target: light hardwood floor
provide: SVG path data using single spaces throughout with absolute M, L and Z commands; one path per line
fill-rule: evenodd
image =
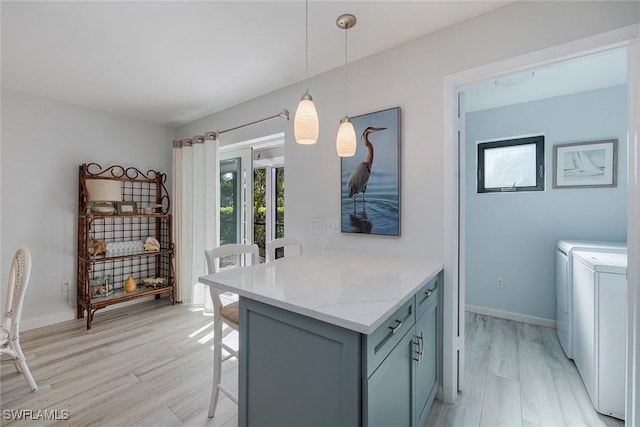
M 0 425 L 140 426 L 237 426 L 237 407 L 226 397 L 221 398 L 215 419 L 207 419 L 212 373 L 212 318 L 185 305 L 172 306 L 165 300 L 153 300 L 136 307 L 97 312 L 92 330 L 86 332 L 84 319 L 70 321 L 22 333 L 21 341 L 31 370 L 40 388 L 37 392 L 30 392 L 23 377 L 16 372 L 9 360 L 3 359 L 0 369 L 1 400 Z M 468 392 L 461 393 L 456 404 L 444 404 L 436 399 L 427 421 L 427 426 L 622 426 L 623 422 L 595 413 L 573 363 L 566 359 L 552 329 L 467 313 L 466 364 Z M 5 418 L 10 410 L 45 410 L 68 411 L 69 419 L 55 422 L 15 422 Z M 223 383 L 237 391 L 237 362 L 224 362 L 223 367 Z
M 430 412 L 427 426 L 536 426 L 545 427 L 568 426 L 625 426 L 623 421 L 597 413 L 593 407 L 575 364 L 565 356 L 554 329 L 467 312 L 465 324 L 465 342 L 466 392 L 460 393 L 455 404 L 445 404 L 436 400 Z

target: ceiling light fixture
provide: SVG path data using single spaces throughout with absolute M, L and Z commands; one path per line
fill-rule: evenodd
M 308 0 L 305 3 L 305 9 L 306 45 L 305 49 L 306 61 L 306 75 L 305 79 L 306 91 L 303 95 L 297 108 L 294 120 L 294 133 L 295 139 L 298 144 L 308 145 L 316 143 L 319 135 L 319 122 L 316 108 L 310 95 L 308 89 Z
M 495 85 L 501 87 L 510 87 L 519 85 L 524 83 L 530 80 L 535 76 L 535 72 L 522 72 L 524 73 L 519 73 L 506 76 L 498 78 L 494 82 Z
M 348 115 L 347 74 L 347 30 L 356 25 L 356 17 L 351 14 L 343 14 L 337 18 L 336 24 L 338 27 L 345 30 L 345 111 L 345 115 L 341 120 L 336 139 L 336 150 L 339 157 L 350 157 L 355 154 L 357 141 L 356 139 L 355 130 Z

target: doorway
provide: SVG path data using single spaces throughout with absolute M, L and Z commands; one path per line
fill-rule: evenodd
M 278 134 L 271 136 L 220 147 L 220 203 L 219 207 L 220 223 L 220 244 L 238 243 L 245 244 L 258 244 L 261 262 L 264 262 L 266 242 L 284 236 L 284 134 Z
M 591 54 L 617 48 L 629 49 L 633 58 L 637 56 L 637 27 L 630 27 L 624 29 L 557 46 L 526 55 L 454 74 L 445 77 L 445 114 L 450 114 L 450 120 L 445 120 L 445 140 L 451 141 L 445 152 L 445 162 L 452 173 L 445 175 L 445 288 L 450 289 L 444 296 L 443 343 L 443 386 L 441 395 L 444 401 L 451 402 L 455 400 L 458 390 L 464 389 L 464 304 L 465 300 L 464 265 L 464 202 L 460 197 L 463 183 L 464 161 L 460 151 L 461 143 L 464 139 L 464 130 L 459 124 L 463 110 L 458 102 L 458 90 L 461 86 L 475 83 L 512 73 L 559 63 Z M 630 252 L 637 252 L 638 238 L 638 206 L 629 198 L 629 228 L 628 243 Z M 628 125 L 632 136 L 638 131 L 638 113 L 630 114 L 630 121 Z M 635 83 L 631 82 L 628 88 L 629 99 L 637 99 L 638 89 Z M 629 171 L 637 171 L 637 159 L 629 157 Z M 635 194 L 638 184 L 635 179 L 629 182 L 629 194 Z M 630 313 L 635 315 L 637 301 L 635 296 L 631 295 L 632 299 Z M 637 58 L 629 66 L 630 75 L 636 75 Z M 630 265 L 629 276 L 637 281 L 637 271 Z M 631 141 L 630 151 L 635 152 L 638 143 L 636 138 Z M 636 328 L 632 328 L 632 332 L 637 335 Z M 629 102 L 631 112 L 635 111 Z M 634 370 L 633 377 L 638 374 Z
M 465 310 L 555 328 L 555 264 L 553 256 L 558 240 L 578 240 L 627 242 L 627 49 L 619 48 L 555 64 L 460 87 L 464 95 L 464 134 L 461 196 L 465 214 L 463 236 L 461 277 L 465 284 Z M 606 160 L 593 147 L 604 147 L 610 141 L 616 148 L 608 158 L 616 169 L 609 188 L 573 185 L 564 187 L 555 184 L 570 165 L 558 164 L 563 157 L 556 155 L 578 144 L 598 162 Z M 495 187 L 488 190 L 482 184 Z M 602 168 L 611 171 L 603 162 Z

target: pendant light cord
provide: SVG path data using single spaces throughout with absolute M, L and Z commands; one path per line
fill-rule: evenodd
M 349 117 L 348 116 L 348 101 L 347 80 L 347 63 L 348 65 L 347 58 L 348 58 L 347 53 L 347 47 L 348 45 L 347 40 L 348 34 L 347 36 L 348 28 L 349 27 L 345 27 L 345 67 L 344 74 L 345 92 L 344 90 L 345 96 L 345 116 Z
M 306 34 L 305 41 L 305 67 L 306 65 L 305 74 L 305 82 L 306 92 L 308 95 L 308 78 L 309 74 L 308 55 L 308 42 L 309 38 L 308 29 L 308 0 L 306 0 L 305 3 L 305 36 Z

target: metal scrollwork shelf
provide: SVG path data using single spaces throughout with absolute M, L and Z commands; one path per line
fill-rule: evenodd
M 151 169 L 145 173 L 134 167 L 115 165 L 103 168 L 97 163 L 86 163 L 79 166 L 78 244 L 77 249 L 77 318 L 87 318 L 87 329 L 91 329 L 94 314 L 98 309 L 139 298 L 153 296 L 158 298 L 163 294 L 168 294 L 170 302 L 175 305 L 174 245 L 172 238 L 172 218 L 170 214 L 170 199 L 165 186 L 166 174 Z M 110 215 L 91 213 L 92 204 L 87 184 L 87 180 L 103 180 L 120 182 L 121 201 L 135 207 L 135 211 Z M 137 284 L 135 289 L 125 289 L 125 283 L 130 276 Z

